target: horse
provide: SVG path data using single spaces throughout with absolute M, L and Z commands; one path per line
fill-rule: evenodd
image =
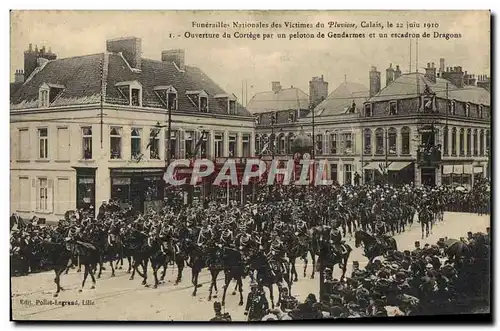
M 82 292 L 87 278 L 90 273 L 93 285 L 92 283 L 91 289 L 94 289 L 96 283 L 94 273 L 96 269 L 100 259 L 100 254 L 97 248 L 93 245 L 89 243 L 76 240 L 72 238 L 68 238 L 66 242 L 66 249 L 74 256 L 79 256 L 80 262 L 84 267 L 84 275 L 82 283 L 82 287 L 78 291 Z
M 207 249 L 208 253 L 208 258 L 206 264 L 208 268 L 211 275 L 211 281 L 209 289 L 209 294 L 208 301 L 211 301 L 213 288 L 217 293 L 212 297 L 216 298 L 218 293 L 217 284 L 217 278 L 219 274 L 223 269 L 223 250 L 222 244 L 217 244 Z
M 243 304 L 243 288 L 242 279 L 245 275 L 245 268 L 241 252 L 238 250 L 229 247 L 225 247 L 223 254 L 223 264 L 224 276 L 225 276 L 223 296 L 221 303 L 223 307 L 225 304 L 226 293 L 230 283 L 232 279 L 236 280 L 236 286 L 239 290 L 240 298 L 239 305 L 242 306 Z M 237 293 L 233 290 L 232 295 L 234 295 Z
M 56 291 L 53 296 L 57 297 L 60 292 L 65 290 L 60 283 L 60 278 L 61 274 L 65 271 L 73 256 L 70 250 L 66 249 L 64 242 L 58 242 L 53 236 L 50 240 L 44 241 L 43 244 L 44 250 L 50 262 L 55 273 L 54 281 L 56 285 Z
M 344 280 L 347 268 L 347 264 L 352 248 L 348 244 L 342 243 L 341 245 L 342 249 L 341 253 L 334 249 L 333 243 L 323 238 L 320 242 L 321 246 L 320 251 L 320 258 L 324 267 L 332 268 L 331 269 L 333 273 L 334 267 L 337 263 L 342 271 L 342 275 L 340 279 Z M 322 273 L 325 270 L 321 270 Z
M 397 250 L 397 244 L 395 239 L 391 237 L 387 238 L 378 238 L 362 230 L 358 230 L 355 234 L 355 247 L 357 248 L 363 245 L 364 247 L 364 255 L 369 259 L 369 263 L 371 263 L 375 257 L 380 256 L 386 254 L 388 250 Z

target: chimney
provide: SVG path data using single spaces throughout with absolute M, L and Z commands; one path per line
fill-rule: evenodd
M 141 70 L 142 46 L 142 39 L 135 37 L 125 37 L 123 38 L 119 38 L 107 40 L 106 44 L 106 48 L 107 52 L 116 53 L 121 53 L 130 66 L 132 68 Z
M 167 62 L 174 63 L 180 71 L 184 71 L 185 69 L 185 50 L 183 49 L 172 49 L 170 50 L 166 50 L 162 51 L 161 56 L 161 58 L 163 62 Z
M 322 77 L 312 77 L 312 78 L 309 82 L 309 103 L 311 108 L 315 107 L 325 99 L 327 98 L 328 94 L 328 82 L 324 81 L 323 75 L 320 76 Z
M 24 76 L 27 80 L 35 69 L 43 63 L 51 60 L 55 60 L 57 57 L 57 55 L 51 52 L 45 52 L 45 46 L 39 51 L 36 45 L 34 51 L 32 45 L 33 44 L 29 44 L 28 50 L 24 51 Z
M 444 58 L 440 58 L 440 63 L 439 72 L 442 73 L 445 71 L 445 60 Z
M 434 64 L 433 62 L 431 67 L 431 63 L 427 63 L 427 68 L 425 68 L 425 77 L 430 81 L 434 83 L 436 83 L 436 67 L 435 69 Z
M 450 70 L 441 74 L 442 78 L 449 80 L 452 84 L 461 89 L 464 85 L 464 83 L 467 84 L 467 77 L 462 71 L 462 67 L 458 66 L 454 66 L 456 67 L 450 67 Z
M 19 69 L 15 71 L 15 78 L 14 83 L 23 83 L 24 81 L 24 73 L 22 69 Z
M 380 73 L 375 66 L 372 66 L 370 71 L 369 74 L 369 79 L 370 97 L 371 97 L 379 93 L 381 88 L 381 75 Z
M 389 68 L 386 69 L 386 86 L 387 86 L 394 81 L 395 77 L 394 69 L 392 68 L 392 64 L 391 62 Z
M 279 93 L 277 92 L 281 91 L 281 86 L 279 81 L 275 81 L 271 82 L 272 86 L 272 91 L 275 93 Z
M 396 69 L 394 73 L 394 80 L 397 80 L 401 75 L 402 74 L 400 69 L 399 65 L 396 65 Z

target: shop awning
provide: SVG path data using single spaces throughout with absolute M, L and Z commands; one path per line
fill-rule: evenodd
M 463 165 L 454 165 L 453 168 L 453 173 L 456 174 L 462 174 L 464 169 L 463 170 Z
M 479 173 L 483 173 L 484 172 L 483 167 L 474 167 L 474 172 L 475 174 Z
M 443 174 L 452 174 L 454 170 L 453 169 L 453 165 L 443 165 Z
M 399 171 L 408 166 L 412 163 L 410 162 L 393 162 L 389 164 L 388 169 L 388 170 L 393 171 Z
M 464 167 L 464 173 L 467 174 L 472 174 L 473 172 L 473 166 L 471 165 L 466 165 L 462 166 Z

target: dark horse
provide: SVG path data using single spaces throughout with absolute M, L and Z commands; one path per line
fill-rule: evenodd
M 54 281 L 57 287 L 54 297 L 57 297 L 60 291 L 65 289 L 60 285 L 60 278 L 61 274 L 65 271 L 73 256 L 71 252 L 67 250 L 64 241 L 57 241 L 57 238 L 53 237 L 50 241 L 43 241 L 43 248 L 45 251 L 55 273 L 55 277 Z
M 74 239 L 69 239 L 66 243 L 66 249 L 72 254 L 69 256 L 79 256 L 80 262 L 84 267 L 84 277 L 82 282 L 82 286 L 79 292 L 83 291 L 84 286 L 87 278 L 90 273 L 90 275 L 93 283 L 91 289 L 95 289 L 95 282 L 96 284 L 94 273 L 100 260 L 100 254 L 98 250 L 95 246 L 91 244 L 86 242 L 82 242 Z
M 355 247 L 357 248 L 363 245 L 364 247 L 364 255 L 369 259 L 369 263 L 371 263 L 375 257 L 379 256 L 384 255 L 390 250 L 397 250 L 397 244 L 395 239 L 391 237 L 384 238 L 383 236 L 378 238 L 362 230 L 358 230 L 355 234 Z
M 243 287 L 242 280 L 245 275 L 245 268 L 241 252 L 233 248 L 225 247 L 223 255 L 223 267 L 225 279 L 224 291 L 223 292 L 222 304 L 224 307 L 225 303 L 226 293 L 230 283 L 232 279 L 236 280 L 236 285 L 239 291 L 240 297 L 239 306 L 243 305 Z M 234 295 L 237 293 L 233 290 L 232 295 Z

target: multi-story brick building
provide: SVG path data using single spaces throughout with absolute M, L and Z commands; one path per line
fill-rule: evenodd
M 199 141 L 197 155 L 210 158 L 227 157 L 250 157 L 254 155 L 254 119 L 246 109 L 239 104 L 235 96 L 224 91 L 200 69 L 186 65 L 183 50 L 167 50 L 161 53 L 161 60 L 144 59 L 141 55 L 141 39 L 132 37 L 107 41 L 106 51 L 102 53 L 59 59 L 52 53 L 30 48 L 25 54 L 25 69 L 16 71 L 16 82 L 11 85 L 10 125 L 11 145 L 11 208 L 23 217 L 39 216 L 48 220 L 57 220 L 68 210 L 91 205 L 98 209 L 101 201 L 116 198 L 140 208 L 163 199 L 164 189 L 163 175 L 167 159 L 183 158 L 191 154 Z M 171 114 L 171 136 L 166 135 L 169 109 Z

